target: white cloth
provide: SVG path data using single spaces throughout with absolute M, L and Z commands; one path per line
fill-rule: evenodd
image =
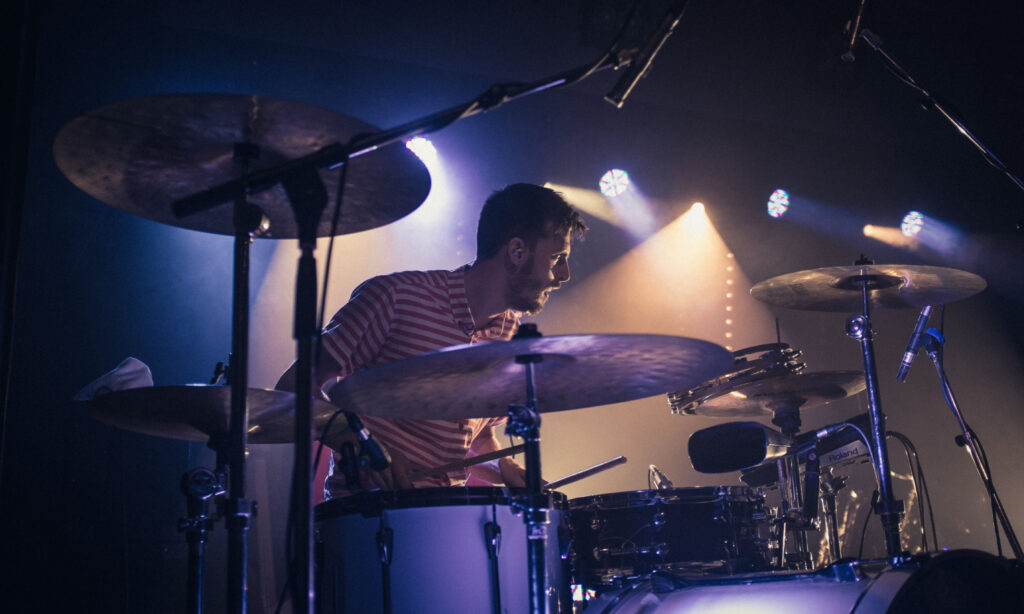
M 133 357 L 127 357 L 116 368 L 98 378 L 80 390 L 72 399 L 79 401 L 86 401 L 111 392 L 135 388 L 150 387 L 154 385 L 150 368 L 144 363 Z

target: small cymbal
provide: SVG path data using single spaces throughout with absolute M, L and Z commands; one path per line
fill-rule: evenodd
M 790 273 L 765 280 L 754 285 L 750 292 L 754 298 L 773 305 L 794 309 L 834 312 L 858 312 L 862 310 L 862 279 L 867 281 L 870 306 L 874 309 L 893 309 L 912 308 L 948 303 L 969 297 L 986 289 L 985 279 L 972 273 L 949 268 L 919 265 L 873 265 L 827 267 Z
M 453 347 L 356 372 L 331 388 L 329 396 L 338 407 L 372 416 L 395 418 L 452 419 L 507 416 L 508 404 L 525 404 L 526 390 L 525 367 L 515 360 L 521 355 L 538 355 L 543 359 L 534 365 L 538 411 L 550 412 L 616 403 L 652 396 L 700 382 L 723 373 L 733 362 L 732 354 L 711 342 L 681 337 L 653 335 L 583 335 L 544 337 Z
M 685 414 L 728 418 L 773 416 L 777 410 L 803 409 L 822 405 L 857 394 L 866 388 L 863 371 L 823 371 L 817 372 L 780 375 L 721 389 L 698 402 L 686 405 L 683 409 Z
M 358 134 L 378 132 L 374 126 L 328 110 L 309 105 L 259 96 L 227 94 L 177 94 L 137 98 L 105 105 L 73 119 L 57 134 L 53 153 L 59 168 L 75 185 L 101 201 L 135 215 L 172 226 L 228 235 L 235 234 L 231 202 L 179 220 L 172 212 L 173 201 L 241 177 L 242 167 L 234 158 L 234 144 L 246 142 L 259 147 L 260 157 L 250 164 L 250 170 L 267 168 L 311 153 L 327 145 L 346 142 Z M 430 175 L 421 160 L 398 143 L 352 159 L 348 170 L 338 234 L 346 234 L 383 226 L 412 212 L 425 200 L 430 188 Z M 250 196 L 249 201 L 262 209 L 271 223 L 263 238 L 296 238 L 297 230 L 291 204 L 280 184 Z M 339 172 L 319 170 L 329 198 L 336 194 Z M 330 215 L 323 215 L 317 229 L 318 237 L 330 234 Z
M 206 441 L 212 436 L 230 434 L 231 386 L 197 385 L 136 388 L 109 393 L 88 401 L 75 401 L 92 417 L 117 427 L 131 431 L 161 437 L 194 441 Z M 294 441 L 294 393 L 264 389 L 248 389 L 247 396 L 249 419 L 248 442 L 255 444 L 289 443 Z M 314 398 L 312 408 L 314 433 L 317 437 L 334 411 L 328 403 Z M 332 422 L 331 433 L 348 427 L 343 415 Z

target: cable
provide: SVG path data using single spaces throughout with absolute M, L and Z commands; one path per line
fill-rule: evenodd
M 921 526 L 922 548 L 922 552 L 928 552 L 927 527 L 925 522 L 924 505 L 924 494 L 919 484 L 919 477 L 915 470 L 915 464 L 914 459 L 917 458 L 917 453 L 909 439 L 904 435 L 898 432 L 892 431 L 886 431 L 886 437 L 895 439 L 901 443 L 906 454 L 912 482 L 915 494 L 920 502 L 918 506 L 919 518 Z M 937 549 L 937 541 L 935 545 Z
M 871 501 L 869 507 L 868 514 L 865 518 L 861 534 L 857 559 L 859 560 L 863 558 L 863 551 L 865 538 L 868 526 L 876 505 L 880 497 L 880 490 L 875 490 L 872 495 Z

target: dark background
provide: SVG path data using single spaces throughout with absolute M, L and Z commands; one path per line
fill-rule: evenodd
M 121 431 L 77 413 L 68 401 L 78 389 L 131 354 L 151 366 L 158 386 L 206 380 L 230 349 L 231 239 L 156 224 L 98 202 L 66 180 L 52 160 L 55 134 L 74 117 L 107 103 L 154 94 L 206 92 L 257 94 L 312 104 L 388 128 L 470 99 L 495 81 L 531 81 L 591 61 L 611 39 L 630 3 L 607 1 L 557 2 L 179 1 L 14 3 L 5 22 L 8 148 L 5 152 L 4 298 L 15 314 L 1 341 L 11 348 L 2 455 L 2 600 L 18 611 L 170 612 L 183 610 L 186 545 L 175 524 L 185 509 L 176 484 L 185 469 L 213 463 L 205 446 Z M 444 160 L 446 185 L 461 208 L 434 221 L 437 231 L 372 230 L 343 243 L 345 267 L 328 295 L 336 308 L 359 279 L 395 268 L 454 267 L 472 258 L 472 231 L 479 205 L 491 190 L 518 180 L 593 188 L 604 169 L 626 167 L 667 223 L 699 199 L 749 283 L 808 268 L 849 264 L 862 252 L 881 262 L 951 266 L 979 274 L 989 282 L 985 293 L 951 305 L 946 315 L 947 371 L 969 420 L 985 441 L 1002 498 L 1018 527 L 1024 520 L 1024 493 L 1018 476 L 1024 296 L 1020 279 L 1024 195 L 935 112 L 922 110 L 920 95 L 898 81 L 861 42 L 853 64 L 840 63 L 844 25 L 856 12 L 857 2 L 691 0 L 680 27 L 622 110 L 601 100 L 617 77 L 606 72 L 570 88 L 545 92 L 450 127 L 433 137 Z M 868 1 L 865 23 L 917 80 L 942 97 L 1011 169 L 1024 173 L 1024 71 L 1020 69 L 1022 10 L 1018 2 Z M 913 438 L 927 467 L 942 547 L 995 550 L 992 521 L 983 492 L 967 456 L 951 442 L 956 429 L 927 360 L 920 356 L 906 385 L 892 378 L 916 314 L 894 310 L 876 317 L 880 376 L 890 427 Z M 569 496 L 645 488 L 646 464 L 656 462 L 680 485 L 736 483 L 736 476 L 699 476 L 690 469 L 683 444 L 691 430 L 717 421 L 684 424 L 658 403 L 616 413 L 578 411 L 552 417 L 543 452 L 549 479 L 598 461 L 575 452 L 591 444 L 595 454 L 631 449 L 631 468 L 567 488 Z M 290 298 L 295 242 L 257 242 L 253 249 L 253 387 L 270 387 L 290 361 Z M 262 507 L 253 532 L 250 608 L 270 612 L 283 579 L 283 500 L 290 468 L 289 446 L 256 446 L 252 454 L 251 495 Z M 555 298 L 562 307 L 538 319 L 548 334 L 642 329 L 570 298 L 600 286 L 602 271 L 633 246 L 619 229 L 591 218 L 594 231 L 574 252 L 574 284 Z M 778 311 L 783 332 L 814 370 L 859 368 L 859 351 L 842 333 L 843 314 Z M 951 254 L 904 250 L 867 239 L 859 232 L 864 223 L 894 226 L 913 208 L 962 231 L 965 242 Z M 763 202 L 780 185 L 811 204 L 819 217 L 804 224 L 767 218 Z M 219 526 L 210 548 L 209 607 L 224 605 L 224 530 Z M 400 254 L 395 240 L 436 247 L 454 240 L 471 248 L 422 258 Z M 804 420 L 815 427 L 866 409 L 862 398 Z M 748 326 L 743 347 L 774 341 L 774 321 Z M 653 298 L 676 280 L 639 270 L 634 274 Z M 883 554 L 879 529 L 873 525 L 864 555 Z M 647 416 L 675 426 L 669 442 L 664 429 L 643 428 Z M 641 4 L 654 23 L 665 7 L 656 2 Z M 647 332 L 673 332 L 670 326 L 647 321 Z M 715 333 L 692 335 L 725 344 Z

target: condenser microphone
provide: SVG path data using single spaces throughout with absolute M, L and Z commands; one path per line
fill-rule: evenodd
M 852 63 L 856 59 L 853 51 L 858 37 L 860 33 L 860 26 L 864 10 L 866 4 L 866 0 L 860 0 L 857 12 L 855 18 L 851 21 L 847 22 L 847 27 L 849 30 L 849 36 L 846 42 L 845 50 L 841 57 L 842 62 Z
M 605 100 L 619 108 L 623 106 L 624 102 L 639 81 L 646 73 L 657 54 L 676 28 L 681 19 L 687 0 L 677 0 L 664 16 L 658 26 L 633 56 L 628 67 L 623 75 L 610 92 L 605 96 Z
M 909 341 L 897 374 L 897 381 L 904 382 L 909 369 L 918 350 L 932 309 L 932 305 L 927 305 L 921 311 Z
M 381 471 L 389 467 L 391 463 L 391 458 L 385 447 L 366 429 L 356 414 L 352 412 L 346 411 L 344 413 L 350 429 L 359 439 L 361 443 L 361 452 L 367 456 L 369 467 L 377 471 Z

